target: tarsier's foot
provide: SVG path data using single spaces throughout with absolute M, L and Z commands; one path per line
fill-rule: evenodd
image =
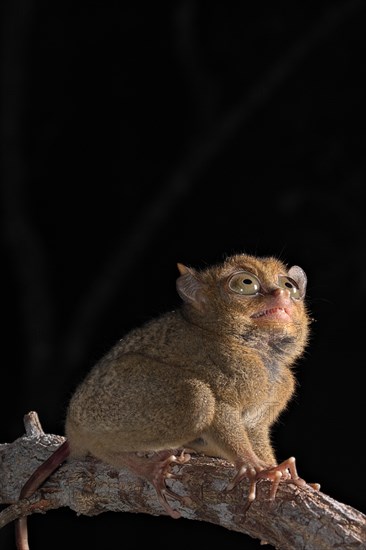
M 320 490 L 320 485 L 316 483 L 309 484 L 303 479 L 299 477 L 296 467 L 296 461 L 294 457 L 291 457 L 281 463 L 281 464 L 264 468 L 260 467 L 255 468 L 253 467 L 242 466 L 238 471 L 234 479 L 227 488 L 230 490 L 241 481 L 244 477 L 248 479 L 250 483 L 246 506 L 245 507 L 246 510 L 256 498 L 256 489 L 258 481 L 262 479 L 266 479 L 272 482 L 269 499 L 273 500 L 275 499 L 280 482 L 284 482 L 284 481 L 293 483 L 300 487 L 309 486 L 316 490 Z
M 272 481 L 272 484 L 270 494 L 270 500 L 274 500 L 278 489 L 278 487 L 281 481 L 288 481 L 293 483 L 299 486 L 303 486 L 307 485 L 306 481 L 299 477 L 296 467 L 296 461 L 294 457 L 291 457 L 279 464 L 279 465 L 271 467 L 267 469 L 262 470 L 257 473 L 256 480 L 258 481 L 261 479 L 268 479 Z
M 166 479 L 173 479 L 178 477 L 170 471 L 172 464 L 178 463 L 183 464 L 190 460 L 190 455 L 183 450 L 179 450 L 179 454 L 173 454 L 178 451 L 166 450 L 168 451 L 158 451 L 143 457 L 141 452 L 133 466 L 135 472 L 149 481 L 155 488 L 159 502 L 169 515 L 176 520 L 182 515 L 176 510 L 171 507 L 167 499 L 168 496 L 182 502 L 182 497 L 169 489 L 166 485 Z

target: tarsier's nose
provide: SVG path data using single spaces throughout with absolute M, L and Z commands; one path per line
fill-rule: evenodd
M 289 289 L 277 287 L 270 290 L 267 300 L 271 307 L 291 307 L 292 302 L 291 297 L 291 293 Z
M 269 293 L 276 297 L 289 297 L 290 295 L 290 290 L 278 287 L 276 287 Z

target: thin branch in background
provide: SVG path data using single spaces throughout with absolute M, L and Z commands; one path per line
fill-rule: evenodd
M 324 41 L 342 25 L 366 6 L 362 0 L 354 0 L 336 6 L 330 5 L 323 15 L 309 30 L 306 34 L 295 43 L 283 57 L 279 59 L 251 89 L 244 100 L 235 106 L 198 137 L 192 140 L 187 152 L 173 174 L 168 178 L 155 198 L 143 207 L 134 225 L 130 229 L 128 238 L 123 238 L 110 258 L 105 264 L 101 273 L 96 276 L 89 290 L 78 304 L 66 335 L 64 344 L 65 356 L 63 363 L 64 372 L 71 371 L 80 364 L 88 348 L 92 336 L 98 325 L 98 320 L 128 276 L 157 233 L 162 228 L 179 204 L 183 202 L 188 195 L 192 186 L 214 158 L 223 151 L 235 134 L 242 129 L 244 124 L 257 113 L 284 84 L 287 78 L 292 74 L 314 49 L 318 44 Z
M 180 66 L 188 88 L 190 90 L 195 106 L 194 115 L 197 122 L 197 126 L 202 130 L 206 129 L 212 122 L 217 111 L 220 94 L 217 84 L 205 68 L 198 39 L 198 4 L 193 0 L 182 0 L 177 6 L 173 13 L 173 22 L 172 37 Z
M 27 196 L 30 187 L 28 173 L 27 160 L 24 151 L 24 129 L 22 119 L 25 108 L 25 100 L 24 90 L 26 86 L 27 70 L 27 54 L 29 47 L 29 41 L 33 20 L 33 0 L 22 0 L 20 4 L 9 1 L 3 6 L 2 31 L 1 84 L 1 115 L 0 119 L 2 152 L 2 160 L 3 240 L 8 250 L 11 266 L 9 272 L 13 271 L 17 284 L 20 309 L 20 318 L 23 324 L 25 344 L 24 354 L 27 359 L 27 367 L 22 373 L 22 382 L 26 388 L 29 382 L 27 376 L 39 377 L 48 366 L 51 353 L 52 335 L 50 297 L 47 291 L 46 269 L 45 260 L 46 256 L 43 245 L 30 217 Z

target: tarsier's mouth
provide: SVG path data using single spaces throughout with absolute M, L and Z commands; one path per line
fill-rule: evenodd
M 251 317 L 253 319 L 268 319 L 288 321 L 290 317 L 290 312 L 288 308 L 278 307 L 270 308 L 254 313 Z

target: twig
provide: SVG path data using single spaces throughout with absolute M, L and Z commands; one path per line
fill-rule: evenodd
M 49 364 L 53 328 L 52 303 L 48 285 L 45 247 L 32 220 L 27 195 L 29 182 L 27 159 L 24 153 L 24 130 L 23 126 L 26 82 L 30 44 L 36 6 L 34 0 L 23 0 L 17 3 L 9 2 L 3 3 L 1 23 L 2 39 L 1 73 L 2 105 L 0 116 L 0 133 L 2 148 L 2 163 L 0 192 L 3 203 L 2 217 L 3 231 L 2 238 L 9 254 L 10 267 L 18 285 L 18 296 L 20 308 L 20 318 L 23 322 L 27 360 L 27 368 L 22 371 L 24 387 L 30 382 L 28 373 L 32 373 L 33 379 L 40 377 Z

